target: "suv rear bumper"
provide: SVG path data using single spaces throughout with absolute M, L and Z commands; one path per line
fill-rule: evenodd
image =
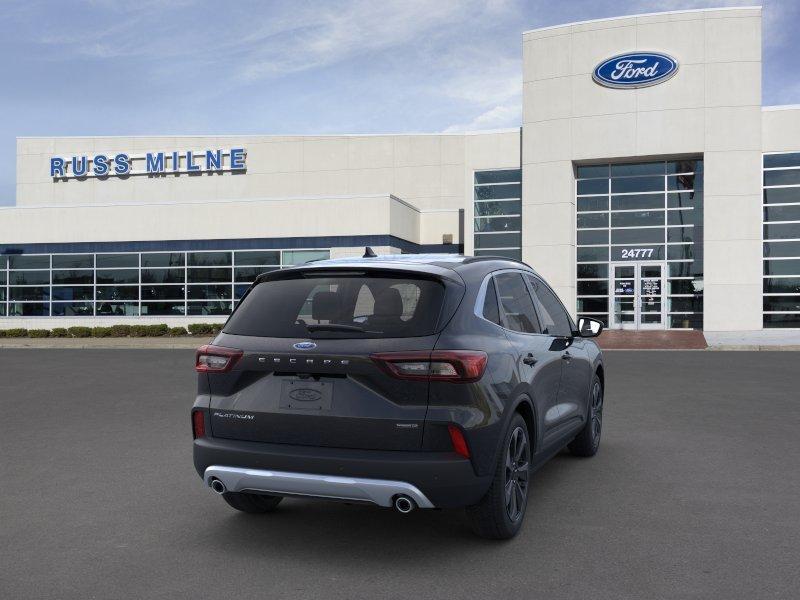
M 314 447 L 241 441 L 210 437 L 195 439 L 193 448 L 195 469 L 208 484 L 213 471 L 206 477 L 209 466 L 218 469 L 233 467 L 226 475 L 235 487 L 229 487 L 226 480 L 216 475 L 234 492 L 238 483 L 228 475 L 252 471 L 261 483 L 258 488 L 251 485 L 249 489 L 315 496 L 368 501 L 385 506 L 374 498 L 362 498 L 366 489 L 377 490 L 382 485 L 385 490 L 397 489 L 389 495 L 404 494 L 414 497 L 409 491 L 416 489 L 425 500 L 416 501 L 420 507 L 426 507 L 425 499 L 434 507 L 441 508 L 463 507 L 477 503 L 487 491 L 491 481 L 491 476 L 477 477 L 470 461 L 453 452 L 424 452 L 384 451 Z M 339 479 L 348 479 L 352 481 L 349 492 L 341 485 L 348 486 Z M 306 482 L 298 489 L 299 480 L 304 474 Z M 263 472 L 280 475 L 270 479 Z M 381 500 L 386 492 L 382 491 L 375 497 Z M 325 484 L 325 476 L 332 480 Z

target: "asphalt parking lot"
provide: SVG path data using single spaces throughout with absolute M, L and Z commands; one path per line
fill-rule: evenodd
M 793 352 L 608 352 L 604 439 L 598 457 L 586 460 L 560 454 L 534 477 L 526 523 L 519 537 L 509 542 L 489 542 L 472 537 L 459 511 L 417 511 L 407 516 L 376 508 L 291 499 L 272 515 L 253 517 L 234 512 L 202 484 L 192 468 L 189 412 L 195 389 L 191 350 L 4 350 L 0 350 L 0 597 L 7 598 L 417 598 L 748 598 L 796 598 L 800 584 L 800 396 L 797 379 L 800 354 Z

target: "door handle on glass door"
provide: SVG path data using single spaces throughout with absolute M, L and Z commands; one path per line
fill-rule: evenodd
M 523 358 L 523 363 L 527 365 L 533 366 L 537 362 L 532 353 L 528 353 L 526 357 Z

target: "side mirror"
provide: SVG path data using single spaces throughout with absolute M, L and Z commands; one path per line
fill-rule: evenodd
M 604 327 L 603 323 L 599 320 L 587 317 L 580 317 L 578 320 L 578 329 L 580 337 L 589 338 L 599 336 Z

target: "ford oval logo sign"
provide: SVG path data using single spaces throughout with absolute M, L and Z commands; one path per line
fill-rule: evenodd
M 306 342 L 302 342 L 296 343 L 292 346 L 298 350 L 308 350 L 316 348 L 318 346 L 313 342 L 308 341 Z
M 673 58 L 665 54 L 650 52 L 638 52 L 618 55 L 608 59 L 598 65 L 593 72 L 593 80 L 603 86 L 613 88 L 638 88 L 650 86 L 663 82 L 675 75 L 678 69 L 678 62 Z

